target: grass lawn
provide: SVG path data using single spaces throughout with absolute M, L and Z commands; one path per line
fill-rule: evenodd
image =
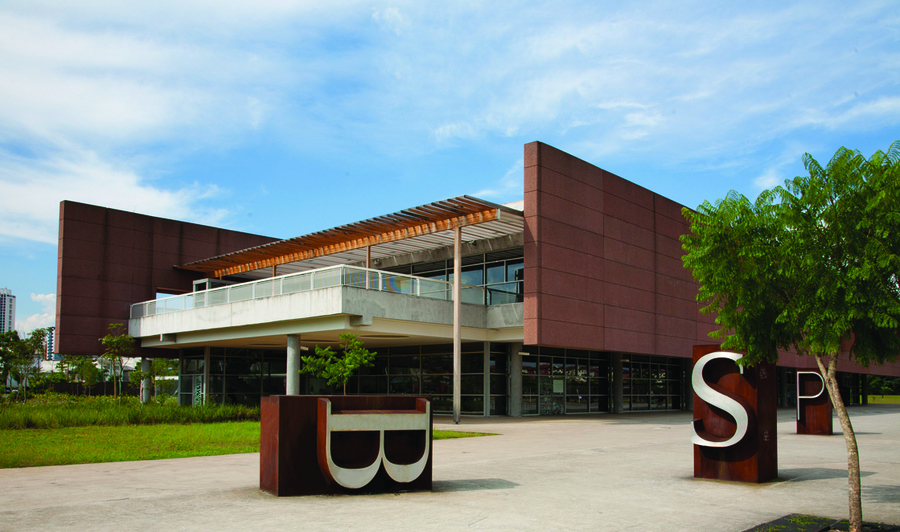
M 70 427 L 51 429 L 0 430 L 0 468 L 144 460 L 259 452 L 260 426 L 258 421 L 243 422 Z M 434 431 L 434 439 L 480 436 L 486 434 L 452 431 Z
M 171 424 L 69 427 L 53 429 L 0 430 L 0 468 L 141 460 L 258 452 L 260 433 L 259 422 L 242 422 L 198 424 Z
M 869 395 L 869 404 L 900 404 L 900 395 Z

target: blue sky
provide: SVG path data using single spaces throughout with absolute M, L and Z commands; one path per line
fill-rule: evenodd
M 6 0 L 0 4 L 0 282 L 17 296 L 17 321 L 22 331 L 53 324 L 58 203 L 65 199 L 286 238 L 466 193 L 502 203 L 522 198 L 522 145 L 538 139 L 688 206 L 723 197 L 731 188 L 750 196 L 803 172 L 801 157 L 807 151 L 824 163 L 842 145 L 870 154 L 900 138 L 900 12 L 895 1 L 831 2 L 419 2 L 367 2 L 182 0 L 150 2 Z

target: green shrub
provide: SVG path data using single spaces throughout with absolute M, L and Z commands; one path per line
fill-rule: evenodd
M 51 428 L 89 426 L 117 426 L 124 425 L 210 423 L 236 421 L 259 421 L 259 408 L 239 405 L 206 405 L 194 407 L 180 407 L 175 398 L 161 398 L 143 406 L 137 397 L 79 396 L 51 393 L 34 396 L 27 404 L 8 403 L 0 407 L 0 429 Z

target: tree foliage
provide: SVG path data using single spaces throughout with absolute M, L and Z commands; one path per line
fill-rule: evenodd
M 20 338 L 17 331 L 11 331 L 0 334 L 0 371 L 4 386 L 11 375 L 18 382 L 23 401 L 27 400 L 27 391 L 30 379 L 40 373 L 40 361 L 46 350 L 46 340 L 48 329 L 40 328 L 34 330 L 25 338 Z
M 101 357 L 108 363 L 114 382 L 114 395 L 117 396 L 121 394 L 121 383 L 123 375 L 124 363 L 124 358 L 128 357 L 133 352 L 135 340 L 124 328 L 125 326 L 120 323 L 113 323 L 108 326 L 109 333 L 99 340 L 104 347 L 104 351 Z
M 700 285 L 697 300 L 705 305 L 700 312 L 715 314 L 718 330 L 710 335 L 721 340 L 723 348 L 746 352 L 740 363 L 750 365 L 760 361 L 777 361 L 779 351 L 792 350 L 802 355 L 813 355 L 823 375 L 847 439 L 850 476 L 851 525 L 858 530 L 861 520 L 858 461 L 855 437 L 836 382 L 837 359 L 843 350 L 862 367 L 896 359 L 900 347 L 900 143 L 895 141 L 886 152 L 878 151 L 868 160 L 861 153 L 841 147 L 825 168 L 807 153 L 803 160 L 809 175 L 799 176 L 759 195 L 754 203 L 735 191 L 714 203 L 705 202 L 694 212 L 684 208 L 684 214 L 691 224 L 691 233 L 682 237 L 685 267 L 689 268 Z
M 338 384 L 342 386 L 344 395 L 346 395 L 346 384 L 353 372 L 360 367 L 367 366 L 372 366 L 376 352 L 370 352 L 363 347 L 363 342 L 357 339 L 358 334 L 344 333 L 339 336 L 342 341 L 340 345 L 342 355 L 338 356 L 329 345 L 323 349 L 316 345 L 315 350 L 315 355 L 303 356 L 304 367 L 300 369 L 300 373 L 311 373 L 320 378 L 326 379 L 329 385 Z

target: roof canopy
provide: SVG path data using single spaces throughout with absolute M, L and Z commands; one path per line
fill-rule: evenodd
M 279 275 L 334 265 L 366 261 L 366 247 L 372 246 L 370 250 L 372 259 L 449 246 L 453 243 L 452 229 L 462 227 L 464 240 L 479 240 L 519 233 L 524 229 L 523 212 L 469 196 L 461 196 L 326 230 L 185 264 L 179 268 L 205 273 L 209 277 L 220 277 L 239 274 L 243 277 L 264 277 L 272 274 L 260 272 L 256 276 L 248 272 L 278 266 Z

